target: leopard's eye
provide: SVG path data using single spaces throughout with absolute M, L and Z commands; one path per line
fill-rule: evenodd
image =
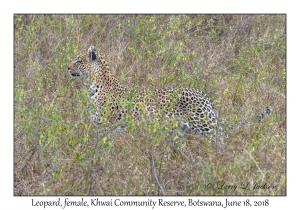
M 82 61 L 81 56 L 78 56 L 77 58 L 77 62 L 81 62 Z

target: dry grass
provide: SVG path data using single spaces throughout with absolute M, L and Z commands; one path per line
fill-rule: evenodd
M 15 195 L 213 195 L 286 195 L 286 19 L 285 15 L 14 15 L 14 111 L 14 191 Z M 207 93 L 214 102 L 222 119 L 235 124 L 235 131 L 225 130 L 222 137 L 216 142 L 212 141 L 212 135 L 198 135 L 191 133 L 182 140 L 174 140 L 177 134 L 168 132 L 177 124 L 177 120 L 164 120 L 158 125 L 157 121 L 146 118 L 141 120 L 139 126 L 134 119 L 126 119 L 127 132 L 112 131 L 107 135 L 97 136 L 95 129 L 90 120 L 88 93 L 82 79 L 72 80 L 68 74 L 67 65 L 74 56 L 85 51 L 93 44 L 106 58 L 114 75 L 123 85 L 138 88 L 152 89 L 153 87 L 182 86 L 197 88 Z M 251 186 L 255 183 L 275 185 L 274 189 L 243 190 L 239 187 L 242 182 L 249 182 Z M 254 117 L 270 104 L 273 108 L 273 114 L 259 124 Z M 237 190 L 211 188 L 206 186 L 210 183 L 215 185 L 219 182 L 238 186 Z

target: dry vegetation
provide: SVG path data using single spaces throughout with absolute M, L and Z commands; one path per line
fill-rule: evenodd
M 282 15 L 15 15 L 14 21 L 14 195 L 225 195 L 286 195 L 286 17 Z M 213 135 L 198 135 L 190 132 L 184 139 L 178 139 L 176 132 L 170 133 L 171 128 L 178 122 L 172 119 L 159 122 L 150 118 L 141 119 L 139 126 L 134 119 L 126 119 L 127 132 L 114 130 L 105 135 L 97 135 L 95 127 L 91 123 L 89 109 L 90 103 L 83 79 L 71 79 L 67 70 L 67 65 L 76 55 L 86 51 L 92 44 L 106 57 L 114 75 L 125 86 L 148 89 L 156 87 L 177 86 L 194 87 L 207 93 L 214 102 L 221 118 L 226 122 L 233 122 L 236 130 L 230 131 L 225 127 L 222 136 L 213 141 Z M 244 182 L 275 185 L 274 189 L 243 190 L 239 187 L 235 190 L 206 187 L 208 183 L 216 184 L 222 181 L 229 185 L 239 185 Z M 254 117 L 268 105 L 273 106 L 273 113 L 265 120 L 259 123 Z

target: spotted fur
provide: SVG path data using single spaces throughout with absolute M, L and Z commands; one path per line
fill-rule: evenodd
M 192 88 L 174 88 L 170 87 L 159 89 L 155 89 L 152 94 L 139 90 L 128 90 L 120 84 L 118 80 L 111 75 L 108 65 L 106 61 L 101 54 L 97 53 L 95 47 L 91 46 L 88 50 L 85 56 L 81 55 L 77 56 L 69 65 L 68 68 L 69 72 L 72 77 L 85 76 L 87 80 L 91 79 L 92 83 L 89 89 L 89 93 L 92 99 L 96 101 L 97 107 L 97 111 L 92 117 L 92 122 L 98 125 L 102 116 L 105 115 L 103 107 L 107 105 L 109 106 L 110 118 L 111 123 L 121 119 L 127 112 L 135 116 L 139 116 L 143 111 L 146 115 L 150 116 L 157 112 L 161 111 L 165 112 L 165 117 L 183 117 L 187 119 L 190 125 L 190 128 L 200 133 L 210 133 L 217 122 L 218 113 L 215 108 L 213 103 L 205 93 L 199 90 Z M 132 109 L 129 109 L 125 104 L 130 101 L 134 104 Z

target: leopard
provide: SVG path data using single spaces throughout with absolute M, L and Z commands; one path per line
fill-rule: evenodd
M 101 125 L 101 119 L 109 113 L 109 122 L 114 123 L 121 119 L 127 114 L 137 117 L 144 113 L 147 116 L 154 116 L 156 112 L 162 113 L 167 118 L 176 118 L 174 117 L 184 118 L 187 122 L 182 122 L 182 126 L 201 134 L 206 134 L 211 133 L 217 123 L 218 113 L 214 104 L 207 94 L 200 90 L 188 87 L 173 87 L 155 88 L 149 93 L 144 90 L 131 89 L 122 85 L 117 78 L 112 75 L 108 64 L 103 55 L 99 54 L 94 46 L 90 46 L 85 54 L 80 54 L 73 59 L 68 66 L 69 73 L 72 78 L 81 77 L 85 77 L 87 82 L 91 82 L 88 92 L 90 97 L 96 104 L 96 112 L 92 115 L 91 120 L 94 125 Z M 108 109 L 104 109 L 107 105 Z

